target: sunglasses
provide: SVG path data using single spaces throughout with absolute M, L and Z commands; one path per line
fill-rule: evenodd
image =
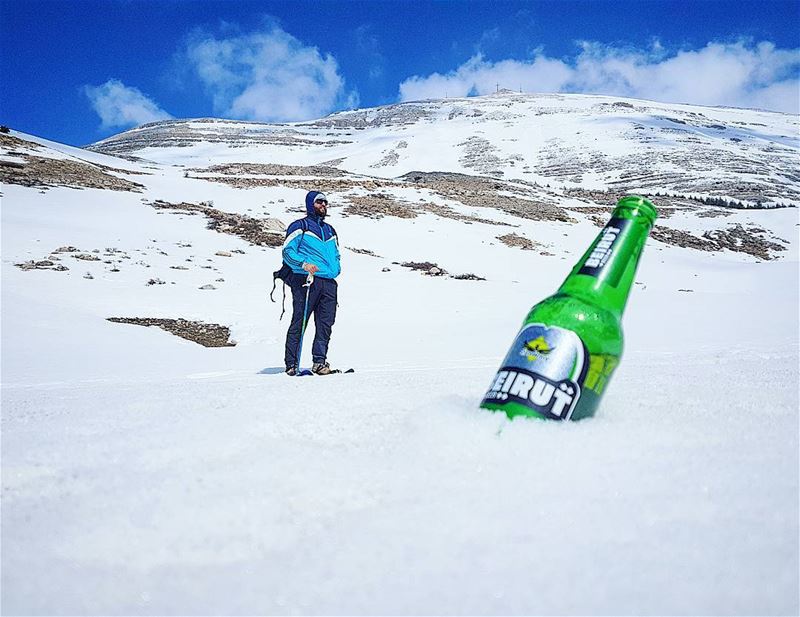
M 316 199 L 314 203 L 322 203 L 327 205 L 328 203 L 328 201 L 324 199 Z

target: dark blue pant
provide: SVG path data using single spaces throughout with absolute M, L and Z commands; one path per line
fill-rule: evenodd
M 308 322 L 314 315 L 315 335 L 312 347 L 312 356 L 314 364 L 325 362 L 333 325 L 335 321 L 337 305 L 337 284 L 335 280 L 315 277 L 310 289 L 303 286 L 306 281 L 306 275 L 292 274 L 287 281 L 291 289 L 293 298 L 293 310 L 291 322 L 287 333 L 285 351 L 285 367 L 293 367 L 299 365 L 300 343 L 306 298 L 306 290 L 308 289 L 308 305 L 307 310 Z

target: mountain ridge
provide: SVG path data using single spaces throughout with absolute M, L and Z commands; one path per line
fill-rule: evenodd
M 624 192 L 668 193 L 723 198 L 749 205 L 768 204 L 800 205 L 800 141 L 795 133 L 800 124 L 795 117 L 774 112 L 644 102 L 640 100 L 594 95 L 526 95 L 514 93 L 468 98 L 409 102 L 368 109 L 339 112 L 315 121 L 276 124 L 210 119 L 167 120 L 138 127 L 87 146 L 90 151 L 197 166 L 204 146 L 217 146 L 216 159 L 228 162 L 272 162 L 320 165 L 334 160 L 341 170 L 386 178 L 397 177 L 416 170 L 486 175 L 499 178 L 517 178 L 541 185 L 553 184 L 565 189 L 612 190 Z

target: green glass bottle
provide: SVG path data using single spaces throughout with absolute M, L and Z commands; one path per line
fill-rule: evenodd
M 555 294 L 538 303 L 532 308 L 481 404 L 483 408 L 504 412 L 511 418 L 519 415 L 558 420 L 576 420 L 593 416 L 623 351 L 621 319 L 645 242 L 657 216 L 657 210 L 646 198 L 628 195 L 619 201 L 611 218 Z

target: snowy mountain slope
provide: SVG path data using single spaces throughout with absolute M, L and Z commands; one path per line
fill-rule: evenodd
M 348 171 L 393 178 L 415 170 L 431 170 L 490 175 L 571 188 L 610 189 L 621 192 L 665 190 L 681 194 L 701 193 L 749 202 L 800 203 L 798 155 L 800 122 L 795 116 L 750 110 L 663 104 L 615 97 L 580 95 L 529 95 L 502 93 L 494 96 L 409 103 L 336 114 L 317 122 L 274 125 L 212 120 L 166 121 L 147 125 L 94 144 L 90 149 L 108 153 L 133 154 L 146 158 L 204 165 L 204 153 L 213 145 L 216 162 L 244 160 L 308 165 L 333 161 Z
M 2 194 L 2 613 L 7 614 L 372 614 L 399 613 L 586 614 L 792 614 L 798 611 L 798 209 L 730 209 L 702 200 L 721 195 L 750 203 L 797 200 L 796 118 L 748 110 L 700 108 L 607 98 L 507 95 L 353 111 L 309 123 L 279 126 L 212 120 L 178 121 L 138 128 L 83 152 L 19 133 L 0 135 Z M 553 292 L 598 230 L 622 190 L 615 180 L 637 177 L 648 172 L 662 217 L 648 242 L 625 318 L 627 352 L 596 419 L 569 425 L 514 421 L 478 410 L 476 406 L 530 305 Z M 303 196 L 310 187 L 326 190 L 343 247 L 339 313 L 330 350 L 333 365 L 358 368 L 355 375 L 293 380 L 281 374 L 286 320 L 267 298 L 283 226 L 301 214 Z M 228 326 L 235 346 L 207 348 L 161 329 L 108 322 L 109 317 L 185 320 Z M 632 124 L 659 115 L 684 120 L 700 142 L 682 144 L 663 122 L 646 142 Z M 436 263 L 447 275 L 426 276 L 399 263 Z M 564 175 L 559 164 L 579 154 L 587 164 Z M 749 192 L 769 178 L 771 194 L 755 200 Z M 520 117 L 545 133 L 541 139 L 519 130 Z M 652 165 L 631 162 L 647 152 Z M 692 191 L 674 190 L 687 177 Z M 467 273 L 487 280 L 458 280 Z

